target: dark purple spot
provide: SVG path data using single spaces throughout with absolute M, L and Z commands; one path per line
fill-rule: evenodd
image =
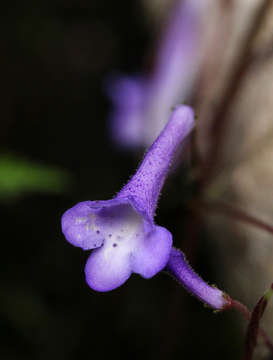
M 113 247 L 117 247 L 118 246 L 117 243 L 113 243 Z
M 112 237 L 112 234 L 107 235 L 110 237 Z
M 101 232 L 98 230 L 95 232 L 98 234 Z

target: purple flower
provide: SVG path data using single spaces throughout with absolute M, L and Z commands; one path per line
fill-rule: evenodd
M 149 77 L 135 77 L 123 76 L 114 78 L 108 82 L 108 93 L 113 102 L 114 106 L 110 119 L 113 139 L 120 145 L 133 148 L 150 146 L 163 128 L 167 121 L 171 113 L 171 108 L 177 104 L 187 99 L 191 90 L 201 58 L 201 16 L 204 6 L 202 1 L 198 0 L 179 0 L 177 5 L 171 14 L 165 31 L 160 42 L 153 71 Z
M 170 273 L 189 291 L 214 309 L 222 309 L 228 305 L 228 298 L 224 296 L 223 292 L 207 284 L 192 270 L 179 250 L 172 248 L 172 235 L 168 230 L 154 223 L 154 216 L 158 198 L 173 157 L 177 148 L 190 132 L 194 125 L 194 117 L 192 109 L 187 106 L 180 106 L 175 109 L 169 121 L 157 139 L 148 151 L 136 173 L 115 197 L 111 200 L 93 201 L 82 202 L 65 212 L 62 218 L 62 230 L 68 242 L 85 250 L 93 250 L 85 266 L 86 281 L 92 289 L 103 292 L 112 290 L 120 286 L 135 272 L 145 278 L 151 278 L 159 272 L 164 269 Z
M 160 135 L 147 153 L 136 173 L 131 179 L 113 199 L 105 201 L 84 201 L 66 211 L 62 218 L 62 230 L 68 242 L 85 250 L 93 250 L 86 264 L 85 270 L 86 280 L 90 287 L 98 291 L 109 291 L 123 284 L 133 272 L 139 274 L 145 278 L 152 277 L 164 268 L 169 260 L 172 244 L 172 236 L 169 230 L 154 224 L 154 214 L 160 192 L 174 153 L 178 146 L 194 127 L 194 117 L 192 109 L 186 106 L 179 106 L 174 112 L 170 120 Z

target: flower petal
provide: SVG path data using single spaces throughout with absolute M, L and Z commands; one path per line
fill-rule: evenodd
M 130 253 L 123 251 L 122 247 L 120 248 L 118 244 L 114 244 L 111 246 L 106 247 L 104 246 L 98 249 L 94 250 L 88 259 L 85 267 L 85 271 L 86 281 L 91 288 L 97 291 L 104 292 L 112 290 L 122 285 L 130 276 L 132 272 L 130 262 Z
M 101 233 L 96 231 L 96 227 L 94 221 L 94 216 L 95 210 L 90 209 L 90 204 L 95 203 L 90 201 L 85 201 L 78 204 L 72 208 L 66 211 L 62 217 L 62 230 L 68 242 L 75 246 L 83 248 L 84 250 L 93 249 L 101 246 L 104 242 L 104 238 Z
M 155 275 L 165 267 L 168 261 L 172 245 L 172 234 L 168 230 L 163 227 L 155 226 L 155 230 L 151 232 L 151 234 L 144 237 L 135 251 L 132 257 L 132 268 L 133 272 L 137 273 L 146 278 L 150 278 Z

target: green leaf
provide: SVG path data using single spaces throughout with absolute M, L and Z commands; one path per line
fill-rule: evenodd
M 53 193 L 60 193 L 66 191 L 69 187 L 71 183 L 71 176 L 65 171 L 48 166 L 39 164 L 13 155 L 2 154 L 0 157 L 0 199 L 5 199 L 13 197 L 17 197 L 26 193 L 34 192 Z

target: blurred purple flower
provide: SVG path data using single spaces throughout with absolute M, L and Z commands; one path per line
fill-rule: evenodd
M 172 234 L 166 229 L 154 224 L 154 215 L 159 195 L 175 152 L 177 148 L 190 132 L 194 125 L 194 115 L 192 109 L 186 106 L 178 106 L 166 126 L 147 153 L 135 174 L 130 180 L 113 199 L 104 201 L 87 201 L 79 203 L 65 212 L 62 218 L 62 230 L 68 242 L 85 250 L 93 250 L 87 261 L 85 268 L 86 281 L 92 289 L 103 292 L 112 290 L 122 285 L 134 272 L 146 278 L 151 278 L 165 268 L 173 275 L 190 291 L 207 304 L 216 309 L 224 308 L 226 301 L 221 291 L 208 285 L 196 275 L 184 259 L 184 255 L 178 250 L 172 248 Z
M 119 146 L 123 146 L 127 148 L 135 148 L 143 143 L 144 120 L 143 116 L 145 116 L 143 110 L 145 107 L 145 96 L 146 90 L 144 82 L 144 79 L 131 77 L 122 77 L 118 78 L 113 78 L 108 84 L 108 92 L 115 106 L 112 112 L 110 120 L 111 120 L 110 126 L 111 128 L 112 137 Z
M 113 102 L 114 107 L 110 119 L 112 131 L 112 136 L 119 146 L 124 146 L 133 148 L 150 146 L 163 128 L 171 113 L 171 108 L 177 104 L 186 100 L 191 89 L 200 59 L 200 33 L 202 1 L 196 0 L 179 0 L 177 5 L 170 17 L 165 32 L 162 37 L 155 62 L 154 69 L 150 77 L 146 78 L 123 76 L 113 78 L 109 81 L 108 88 L 108 93 Z

